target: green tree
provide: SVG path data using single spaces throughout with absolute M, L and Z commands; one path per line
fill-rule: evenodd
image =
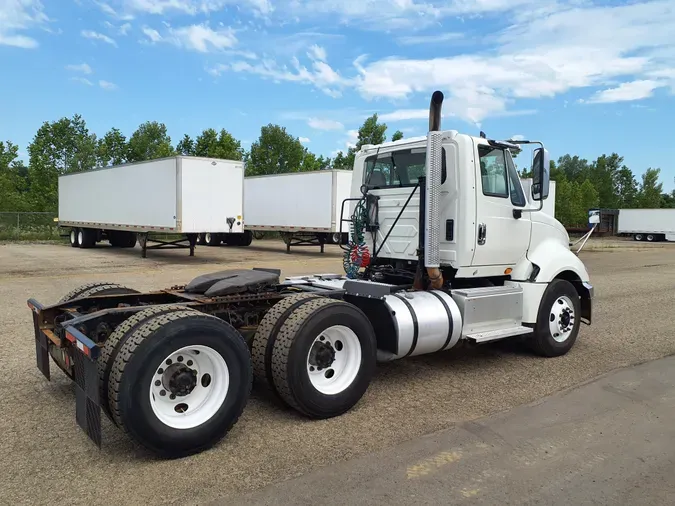
M 97 161 L 100 166 L 119 165 L 127 162 L 129 154 L 129 145 L 127 144 L 126 137 L 122 134 L 120 130 L 116 128 L 112 128 L 103 137 L 98 140 L 97 149 Z
M 333 162 L 336 169 L 341 169 L 352 170 L 354 164 L 355 154 L 360 150 L 362 146 L 367 144 L 378 145 L 386 142 L 386 135 L 387 125 L 383 123 L 379 123 L 377 112 L 364 121 L 363 125 L 359 128 L 358 133 L 357 141 L 355 146 L 348 149 L 347 156 L 340 151 Z M 339 166 L 336 165 L 339 159 Z
M 591 165 L 589 178 L 598 192 L 599 198 L 599 206 L 603 208 L 617 208 L 619 203 L 618 186 L 618 175 L 623 163 L 623 158 L 615 153 L 608 156 L 603 154 Z
M 616 175 L 617 205 L 618 208 L 634 208 L 639 205 L 638 198 L 639 192 L 638 183 L 632 171 L 628 167 L 624 165 L 619 170 Z
M 129 153 L 128 158 L 130 162 L 144 161 L 173 156 L 176 154 L 172 146 L 170 137 L 167 132 L 167 128 L 163 123 L 159 123 L 155 121 L 149 121 L 140 125 L 129 140 Z
M 306 155 L 306 149 L 298 139 L 287 132 L 285 128 L 278 125 L 270 124 L 262 127 L 259 139 L 252 144 L 249 152 L 246 157 L 247 166 L 246 175 L 256 175 L 277 174 L 300 171 Z
M 223 128 L 219 133 L 214 129 L 210 128 L 205 130 L 197 137 L 194 150 L 196 156 L 234 160 L 242 160 L 244 156 L 244 152 L 240 142 Z
M 96 164 L 97 139 L 95 134 L 90 134 L 82 117 L 76 114 L 71 118 L 63 118 L 57 121 L 49 123 L 45 122 L 38 130 L 28 149 L 30 162 L 29 166 L 30 194 L 36 211 L 53 211 L 57 209 L 57 194 L 58 176 L 69 173 L 91 170 Z
M 325 158 L 322 156 L 317 157 L 314 153 L 312 153 L 305 148 L 305 154 L 302 161 L 300 170 L 305 172 L 310 171 L 323 170 L 332 167 L 331 158 Z
M 18 156 L 18 146 L 9 141 L 4 143 L 0 140 L 0 211 L 23 211 L 29 209 L 29 201 L 24 197 L 27 190 L 27 170 L 21 161 L 17 160 Z
M 639 192 L 639 197 L 640 207 L 645 208 L 659 208 L 661 203 L 663 190 L 663 184 L 658 182 L 660 173 L 660 168 L 648 168 L 642 176 L 642 181 Z
M 391 140 L 393 141 L 397 141 L 403 138 L 404 137 L 403 133 L 399 130 L 397 130 L 392 136 Z
M 185 134 L 183 138 L 176 146 L 176 150 L 177 154 L 187 156 L 195 156 L 195 143 L 189 135 Z
M 588 210 L 598 207 L 599 197 L 597 190 L 588 178 L 579 186 L 579 209 L 577 209 L 578 214 L 575 218 L 575 224 L 582 224 L 587 222 L 588 214 Z

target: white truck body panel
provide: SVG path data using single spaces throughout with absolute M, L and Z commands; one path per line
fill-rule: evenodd
M 555 218 L 555 209 L 556 187 L 555 181 L 551 180 L 549 187 L 549 195 L 547 199 L 543 201 L 543 207 L 541 212 L 543 212 Z M 531 188 L 532 182 L 532 178 L 521 178 L 521 182 L 525 195 L 532 206 L 537 207 L 539 206 L 539 202 L 532 200 Z
M 222 232 L 242 232 L 244 163 L 238 161 L 193 157 L 176 156 L 168 158 L 122 165 L 60 176 L 58 185 L 60 225 L 139 232 L 154 232 L 159 231 L 177 233 Z M 235 219 L 231 230 L 227 222 L 227 217 Z
M 322 170 L 320 171 L 288 173 L 284 174 L 246 177 L 244 181 L 244 211 L 245 229 L 250 230 L 292 232 L 319 232 L 332 233 L 340 231 L 347 233 L 350 227 L 347 222 L 340 224 L 342 202 L 350 197 L 352 170 Z M 349 218 L 349 202 L 345 205 L 344 218 Z
M 666 239 L 670 241 L 675 241 L 675 209 L 619 209 L 617 233 L 622 234 L 633 234 L 637 233 L 648 234 L 664 234 Z

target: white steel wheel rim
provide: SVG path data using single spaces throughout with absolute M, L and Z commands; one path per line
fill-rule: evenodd
M 360 342 L 355 332 L 346 326 L 336 325 L 326 329 L 317 336 L 310 347 L 307 358 L 307 371 L 312 386 L 321 393 L 327 395 L 336 395 L 346 390 L 354 381 L 358 375 L 361 364 L 362 352 Z
M 208 244 L 212 243 L 212 237 L 210 233 L 206 233 L 208 234 L 205 234 L 205 243 Z
M 650 234 L 648 235 L 647 236 L 647 240 L 649 241 L 653 241 L 654 237 L 654 236 Z
M 76 242 L 76 234 L 74 230 L 70 232 L 70 238 L 71 244 L 75 244 Z
M 561 296 L 556 299 L 551 308 L 549 316 L 549 328 L 552 338 L 559 343 L 565 342 L 571 336 L 575 323 L 575 316 L 574 306 L 570 298 L 566 296 Z
M 151 407 L 156 417 L 164 424 L 175 429 L 191 429 L 208 421 L 217 413 L 225 401 L 229 388 L 229 369 L 222 355 L 212 348 L 201 345 L 195 345 L 182 348 L 171 353 L 156 368 L 151 381 L 149 393 Z M 176 374 L 188 370 L 194 371 L 194 387 L 187 393 L 182 392 L 172 393 L 171 387 L 175 387 L 175 383 L 171 383 L 171 377 L 176 378 Z
M 78 241 L 81 245 L 83 242 L 83 233 L 84 232 L 80 231 L 78 233 Z

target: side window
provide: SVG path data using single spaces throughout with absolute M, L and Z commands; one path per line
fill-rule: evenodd
M 426 154 L 426 148 L 415 148 L 377 154 L 367 158 L 365 162 L 366 169 L 364 175 L 364 183 L 370 188 L 412 187 L 416 185 L 421 177 L 425 174 Z M 446 151 L 443 147 L 441 183 L 445 183 L 447 176 Z
M 514 206 L 523 207 L 526 205 L 527 201 L 523 191 L 519 176 L 514 163 L 509 151 L 506 156 L 509 177 L 511 201 Z
M 483 195 L 504 198 L 509 198 L 509 186 L 507 176 L 507 164 L 504 150 L 481 144 L 478 148 Z

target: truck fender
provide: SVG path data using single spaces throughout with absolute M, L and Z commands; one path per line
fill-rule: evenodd
M 564 279 L 571 282 L 575 287 L 581 299 L 582 319 L 590 324 L 591 318 L 591 303 L 593 296 L 593 288 L 589 281 L 589 274 L 583 263 L 568 247 L 553 239 L 549 239 L 542 242 L 528 252 L 514 269 L 511 276 L 512 280 L 521 282 L 547 285 L 555 279 Z

